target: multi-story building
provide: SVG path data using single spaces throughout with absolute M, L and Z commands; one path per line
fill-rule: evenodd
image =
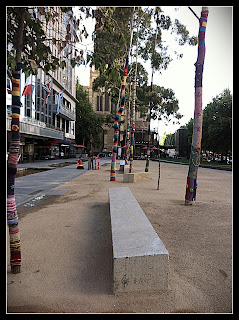
M 61 60 L 63 57 L 66 62 L 66 66 L 63 70 L 59 68 L 55 72 L 49 71 L 48 75 L 39 67 L 38 72 L 36 76 L 32 75 L 32 84 L 34 87 L 32 95 L 25 95 L 21 97 L 20 130 L 20 161 L 24 160 L 29 161 L 47 157 L 52 158 L 59 157 L 61 151 L 66 156 L 74 156 L 76 149 L 74 146 L 75 142 L 76 101 L 75 71 L 72 67 L 70 61 L 74 54 L 72 48 L 68 44 L 61 46 L 64 42 L 67 31 L 66 28 L 69 23 L 73 28 L 72 16 L 67 13 L 63 13 L 59 7 L 44 7 L 45 11 L 52 10 L 56 13 L 54 19 L 50 19 L 47 25 L 45 20 L 45 16 L 41 14 L 41 8 L 35 6 L 35 12 L 43 24 L 43 28 L 49 40 L 53 38 L 57 41 L 48 40 L 51 50 L 54 56 Z M 10 125 L 11 121 L 11 95 L 7 93 L 7 125 L 8 143 L 10 139 L 11 129 Z M 63 91 L 63 104 L 58 116 L 56 110 L 57 104 L 56 99 L 58 94 Z M 48 102 L 45 106 L 46 91 L 44 88 L 49 81 L 51 81 L 51 92 L 48 98 Z M 20 92 L 23 92 L 26 79 L 26 75 L 22 72 L 20 83 Z M 77 37 L 75 30 L 71 36 L 72 43 Z M 11 86 L 10 82 L 11 72 L 12 71 L 8 70 L 8 86 Z
M 93 82 L 99 75 L 99 71 L 97 70 L 91 69 L 90 72 L 90 83 L 89 87 L 83 87 L 88 93 L 90 103 L 91 103 L 93 110 L 97 113 L 95 114 L 100 114 L 105 116 L 109 115 L 112 110 L 113 114 L 115 114 L 117 106 L 112 102 L 108 94 L 98 91 L 93 91 Z M 102 140 L 101 138 L 102 143 L 100 147 L 91 151 L 96 152 L 97 152 L 101 151 L 107 153 L 111 153 L 112 151 L 113 139 L 114 133 L 114 129 L 112 124 L 104 124 L 103 127 L 102 136 Z M 124 130 L 124 127 L 123 128 L 122 124 L 120 128 L 121 136 Z M 121 120 L 124 116 L 124 112 L 121 117 Z
M 178 156 L 181 157 L 185 157 L 189 158 L 190 152 L 190 145 L 188 142 L 188 137 L 187 128 L 179 128 L 176 132 L 175 134 L 176 148 L 178 152 Z

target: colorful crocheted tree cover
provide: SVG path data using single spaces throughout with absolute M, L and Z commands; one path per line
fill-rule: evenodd
M 126 152 L 125 159 L 125 163 L 127 166 L 129 161 L 130 155 L 130 101 L 129 103 L 127 113 L 127 127 L 126 144 Z
M 112 155 L 111 168 L 110 177 L 110 181 L 115 181 L 116 179 L 116 160 L 117 150 L 119 131 L 119 120 L 121 115 L 124 110 L 125 100 L 125 88 L 128 71 L 129 56 L 130 54 L 132 44 L 133 34 L 133 20 L 135 9 L 135 7 L 134 7 L 131 18 L 130 23 L 130 41 L 128 46 L 128 50 L 126 60 L 123 77 L 123 83 L 121 89 L 121 104 L 120 108 L 115 117 L 114 126 L 113 150 Z
M 133 97 L 132 104 L 131 121 L 131 131 L 130 148 L 130 166 L 129 173 L 132 173 L 133 171 L 133 166 L 134 142 L 135 123 L 135 108 L 136 92 L 136 88 L 137 70 L 137 60 L 138 42 L 138 31 L 137 33 L 137 41 L 136 58 L 135 75 L 134 80 Z
M 188 174 L 186 187 L 185 202 L 187 204 L 192 204 L 196 200 L 197 178 L 198 167 L 200 163 L 201 140 L 202 130 L 202 80 L 203 70 L 205 55 L 205 35 L 207 23 L 208 11 L 208 7 L 202 7 L 202 10 L 200 20 L 198 42 L 198 56 L 197 60 L 195 64 L 196 69 L 195 74 L 195 99 L 194 120 L 193 133 L 191 151 L 190 157 Z
M 121 104 L 120 108 L 117 113 L 115 117 L 114 126 L 114 130 L 113 149 L 111 166 L 110 181 L 115 181 L 116 179 L 116 160 L 117 150 L 119 131 L 119 120 L 121 115 L 124 110 L 125 98 L 125 86 L 127 77 L 128 69 L 128 63 L 129 59 L 127 55 L 124 71 L 123 78 L 123 82 L 121 90 Z
M 146 163 L 145 172 L 148 172 L 149 171 L 149 167 L 150 151 L 150 147 L 151 135 L 150 128 L 151 114 L 152 106 L 150 101 L 149 115 L 148 120 L 148 135 L 147 150 L 147 154 Z M 152 78 L 150 91 L 152 96 L 153 86 L 153 74 L 152 72 Z
M 14 266 L 21 266 L 20 234 L 18 224 L 18 217 L 16 207 L 14 187 L 15 189 L 15 179 L 17 171 L 17 165 L 19 152 L 20 142 L 19 122 L 20 112 L 20 83 L 21 67 L 21 63 L 17 63 L 16 69 L 13 73 L 12 78 L 12 109 L 11 132 L 11 139 L 9 149 L 9 154 L 7 166 L 7 220 L 9 228 L 10 240 L 10 262 L 12 270 L 14 269 Z

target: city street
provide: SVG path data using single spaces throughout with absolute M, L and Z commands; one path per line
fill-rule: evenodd
M 158 170 L 158 162 L 150 162 L 149 169 L 153 174 L 153 179 L 134 183 L 123 183 L 123 173 L 116 172 L 116 181 L 110 181 L 110 159 L 108 164 L 102 164 L 99 170 L 77 170 L 75 165 L 58 168 L 16 179 L 16 193 L 19 201 L 18 210 L 21 239 L 22 261 L 21 274 L 12 274 L 10 270 L 9 251 L 9 241 L 7 245 L 7 307 L 9 313 L 232 313 L 232 172 L 199 167 L 198 176 L 197 202 L 196 206 L 184 206 L 185 189 L 188 166 L 161 162 L 161 174 L 159 191 L 157 190 Z M 110 187 L 124 187 L 128 186 L 138 202 L 169 253 L 169 286 L 167 291 L 154 291 L 113 294 L 112 251 L 108 192 Z M 136 160 L 134 164 L 134 172 L 144 172 L 145 161 Z M 33 206 L 24 206 L 21 196 L 30 203 L 35 196 L 42 194 L 46 195 L 35 202 Z M 119 169 L 119 161 L 117 160 L 117 170 Z

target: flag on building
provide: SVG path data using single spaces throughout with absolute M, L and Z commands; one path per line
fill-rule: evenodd
M 43 88 L 46 92 L 46 96 L 45 101 L 43 105 L 44 107 L 46 105 L 48 100 L 48 96 L 50 95 L 51 89 L 51 78 L 49 78 L 49 83 L 48 83 L 45 85 L 43 85 Z
M 25 95 L 31 95 L 34 89 L 34 85 L 32 85 L 32 76 L 30 75 L 26 80 L 24 89 L 22 95 L 22 96 Z
M 60 113 L 63 102 L 63 91 L 57 95 L 57 102 L 56 115 L 58 115 Z

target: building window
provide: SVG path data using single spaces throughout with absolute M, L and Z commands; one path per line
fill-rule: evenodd
M 31 117 L 31 112 L 32 96 L 30 95 L 25 95 L 25 116 L 30 117 Z
M 57 116 L 57 127 L 60 128 L 60 118 L 61 117 Z
M 97 96 L 97 111 L 102 111 L 102 96 Z
M 106 92 L 105 95 L 105 111 L 109 111 L 109 96 Z
M 66 126 L 66 131 L 64 132 L 69 133 L 69 121 L 67 119 L 65 124 Z
M 100 97 L 98 95 L 97 97 L 97 111 L 99 111 L 99 101 Z
M 117 109 L 116 103 L 115 105 L 112 101 L 111 104 L 111 111 L 115 112 L 116 114 L 116 107 Z
M 65 131 L 65 119 L 62 119 L 62 130 Z

